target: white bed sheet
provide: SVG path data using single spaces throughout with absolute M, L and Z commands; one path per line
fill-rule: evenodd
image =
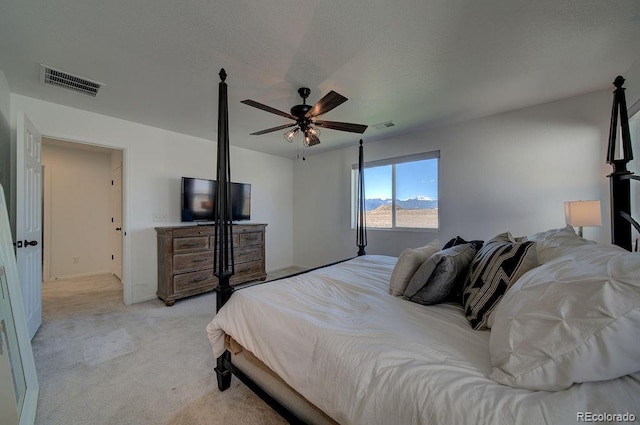
M 579 412 L 606 413 L 632 413 L 640 419 L 640 373 L 609 381 L 575 385 L 564 391 L 550 392 L 513 389 L 490 380 L 489 331 L 473 331 L 468 323 L 460 306 L 447 304 L 426 307 L 388 295 L 389 279 L 397 258 L 369 255 L 301 275 L 237 291 L 206 328 L 216 357 L 224 352 L 224 333 L 230 335 L 255 355 L 303 396 L 341 424 L 576 424 Z

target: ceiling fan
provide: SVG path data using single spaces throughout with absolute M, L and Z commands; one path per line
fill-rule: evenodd
M 326 113 L 348 100 L 347 98 L 332 90 L 327 94 L 313 106 L 306 104 L 306 100 L 311 92 L 309 88 L 303 87 L 297 90 L 303 100 L 302 104 L 296 105 L 291 108 L 289 113 L 284 112 L 260 103 L 249 99 L 241 101 L 241 103 L 294 120 L 296 122 L 275 127 L 252 133 L 250 135 L 260 135 L 292 127 L 296 127 L 284 133 L 284 138 L 292 144 L 298 134 L 304 135 L 304 146 L 313 146 L 321 143 L 319 138 L 320 132 L 318 127 L 356 133 L 362 133 L 367 129 L 367 125 L 322 120 L 318 120 L 317 117 Z

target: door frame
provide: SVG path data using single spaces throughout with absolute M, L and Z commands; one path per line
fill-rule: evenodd
M 118 151 L 120 155 L 115 169 L 113 168 L 114 164 L 114 154 L 112 150 L 110 161 L 111 182 L 110 193 L 110 206 L 112 215 L 110 237 L 116 243 L 112 242 L 112 248 L 114 251 L 112 258 L 111 270 L 121 281 L 123 280 L 122 245 L 124 234 L 122 230 L 123 226 L 122 217 L 123 210 L 122 203 L 122 169 L 123 165 L 122 160 L 122 151 Z M 117 185 L 115 184 L 117 179 Z
M 130 305 L 133 301 L 133 295 L 129 254 L 131 251 L 129 245 L 129 239 L 127 236 L 127 231 L 129 220 L 129 177 L 130 173 L 129 168 L 129 151 L 127 147 L 120 145 L 99 143 L 99 142 L 57 135 L 54 133 L 42 132 L 42 137 L 67 142 L 104 148 L 114 150 L 118 150 L 122 152 L 122 227 L 123 231 L 122 238 L 122 273 L 123 295 L 123 301 L 125 305 Z M 51 248 L 45 245 L 46 250 Z

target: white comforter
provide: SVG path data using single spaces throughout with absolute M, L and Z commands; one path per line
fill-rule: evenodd
M 489 347 L 489 331 L 475 331 L 471 329 L 460 306 L 449 304 L 426 307 L 388 295 L 389 279 L 397 258 L 370 255 L 294 277 L 237 291 L 206 328 L 216 357 L 224 352 L 224 333 L 229 334 L 254 354 L 302 395 L 341 424 L 385 425 L 398 424 L 576 424 L 580 412 L 615 413 L 633 412 L 638 417 L 640 378 L 637 374 L 610 381 L 575 385 L 565 391 L 553 392 L 521 390 L 498 384 L 488 378 L 491 371 Z

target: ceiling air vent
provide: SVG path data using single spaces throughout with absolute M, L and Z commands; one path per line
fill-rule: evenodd
M 61 87 L 85 94 L 94 98 L 97 95 L 98 91 L 104 84 L 97 82 L 46 66 L 41 64 L 40 77 L 41 82 L 45 84 Z
M 382 129 L 395 126 L 395 122 L 394 124 L 393 121 L 389 121 L 381 123 L 372 126 L 377 129 Z

